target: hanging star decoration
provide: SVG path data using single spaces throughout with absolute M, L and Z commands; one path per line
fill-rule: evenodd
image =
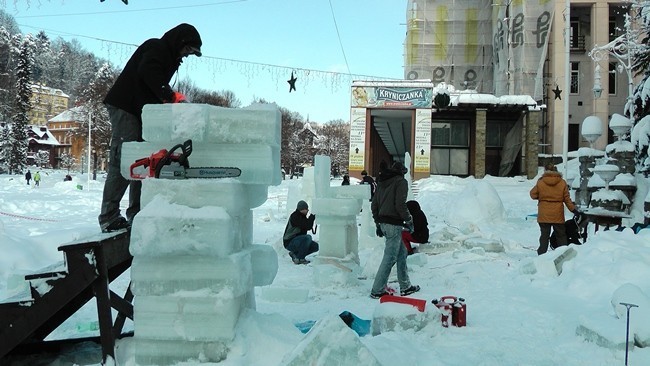
M 296 91 L 295 82 L 296 84 L 297 79 L 298 78 L 294 77 L 294 72 L 292 71 L 291 75 L 291 79 L 287 80 L 290 86 L 289 91 L 289 92 L 293 91 L 291 90 Z
M 562 90 L 559 89 L 559 85 L 556 84 L 556 88 L 553 90 L 554 94 L 555 94 L 554 99 L 560 99 L 561 101 L 561 94 Z

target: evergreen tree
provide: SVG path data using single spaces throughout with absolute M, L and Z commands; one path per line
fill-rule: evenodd
M 15 75 L 14 71 L 15 67 L 14 62 L 13 42 L 11 34 L 4 27 L 0 26 L 0 121 L 8 121 L 13 112 L 11 108 L 15 94 Z
M 34 49 L 35 45 L 31 35 L 26 35 L 22 40 L 18 49 L 16 73 L 17 82 L 16 87 L 17 92 L 15 100 L 14 114 L 12 118 L 12 131 L 10 151 L 9 170 L 10 174 L 21 172 L 27 163 L 27 136 L 28 114 L 31 108 L 31 104 L 30 99 L 32 95 L 32 89 L 31 74 L 34 61 Z
M 0 166 L 1 170 L 8 170 L 8 163 L 10 159 L 10 151 L 11 151 L 10 147 L 11 135 L 8 123 L 3 123 L 0 132 Z
M 633 71 L 638 75 L 643 75 L 640 83 L 635 87 L 632 99 L 635 114 L 631 117 L 635 123 L 631 135 L 632 144 L 635 146 L 635 155 L 636 171 L 647 176 L 650 172 L 650 160 L 648 146 L 650 143 L 650 46 L 648 42 L 650 42 L 650 1 L 641 1 L 637 0 L 632 2 L 632 8 L 635 12 L 636 24 L 638 37 L 641 41 L 631 45 L 630 49 L 633 50 Z M 631 27 L 630 23 L 625 26 Z

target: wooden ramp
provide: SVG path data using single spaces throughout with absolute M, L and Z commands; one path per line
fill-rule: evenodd
M 29 284 L 30 293 L 23 297 L 7 299 L 0 304 L 0 365 L 4 358 L 13 353 L 38 352 L 47 347 L 46 337 L 90 300 L 95 296 L 97 304 L 98 319 L 103 358 L 103 364 L 109 355 L 114 359 L 114 341 L 122 336 L 122 328 L 127 317 L 133 320 L 132 292 L 128 288 L 123 298 L 109 289 L 109 284 L 131 266 L 132 258 L 129 252 L 130 232 L 126 231 L 102 234 L 61 246 L 57 249 L 64 254 L 64 262 L 47 268 L 38 273 L 28 275 L 24 277 Z M 113 323 L 111 308 L 117 311 L 118 315 Z

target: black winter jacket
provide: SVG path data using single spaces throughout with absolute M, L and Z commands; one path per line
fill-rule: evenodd
M 396 172 L 392 170 L 384 170 L 377 180 L 377 188 L 371 204 L 372 215 L 375 223 L 384 223 L 402 226 L 404 222 L 413 221 L 408 209 L 406 203 L 408 192 L 408 183 L 401 172 Z
M 299 211 L 295 210 L 290 216 L 284 232 L 283 239 L 283 243 L 285 247 L 292 239 L 299 235 L 307 234 L 308 231 L 312 229 L 315 219 L 315 215 L 311 214 L 308 218 Z
M 411 235 L 415 243 L 427 243 L 429 240 L 429 236 L 428 221 L 425 214 L 421 209 L 420 204 L 416 201 L 413 200 L 406 202 L 406 204 L 413 219 L 414 231 Z
M 191 25 L 183 23 L 168 31 L 159 39 L 155 38 L 149 39 L 139 46 L 129 60 L 104 99 L 104 103 L 116 107 L 141 118 L 142 107 L 146 104 L 158 104 L 172 100 L 173 91 L 169 84 L 170 81 L 182 62 L 181 51 L 185 45 L 201 46 L 202 42 L 198 31 Z

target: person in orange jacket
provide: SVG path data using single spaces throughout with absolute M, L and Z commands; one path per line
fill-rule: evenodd
M 551 228 L 556 232 L 558 245 L 567 245 L 567 239 L 565 225 L 564 206 L 576 215 L 580 214 L 569 195 L 568 185 L 559 172 L 554 164 L 549 163 L 545 167 L 545 171 L 530 192 L 530 197 L 534 200 L 538 200 L 538 212 L 537 221 L 540 228 L 539 247 L 537 250 L 538 255 L 546 253 L 548 249 Z

